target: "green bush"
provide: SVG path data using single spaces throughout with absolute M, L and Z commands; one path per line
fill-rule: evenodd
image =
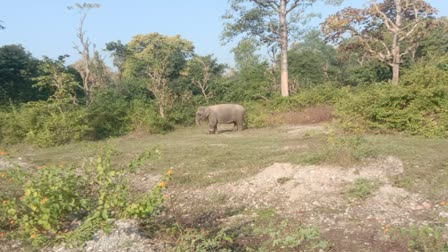
M 190 104 L 179 104 L 175 105 L 171 111 L 169 112 L 167 117 L 169 122 L 172 124 L 183 126 L 190 126 L 194 125 L 195 121 L 195 113 L 198 106 L 196 106 L 192 103 L 188 103 Z
M 367 87 L 358 88 L 352 93 L 339 100 L 336 106 L 336 114 L 339 119 L 342 127 L 350 131 L 369 131 L 386 132 L 391 131 L 404 132 L 413 135 L 421 135 L 429 137 L 446 137 L 448 134 L 448 113 L 448 85 L 437 84 L 426 87 L 417 85 L 402 85 L 394 86 L 387 84 L 380 84 Z
M 172 130 L 173 126 L 171 122 L 161 117 L 156 111 L 153 104 L 149 103 L 144 100 L 136 99 L 130 101 L 129 108 L 127 112 L 126 120 L 128 124 L 128 132 L 135 132 L 139 131 L 151 133 L 163 133 Z
M 10 228 L 17 229 L 17 235 L 21 238 L 27 238 L 32 240 L 34 245 L 40 245 L 46 243 L 50 238 L 55 236 L 60 232 L 69 229 L 71 221 L 83 218 L 90 202 L 85 196 L 87 192 L 87 180 L 77 175 L 75 169 L 71 168 L 63 169 L 56 167 L 49 167 L 38 171 L 26 181 L 23 187 L 23 195 L 18 199 L 9 201 L 13 204 L 9 204 L 4 205 L 7 209 L 1 209 L 2 213 L 8 213 Z
M 248 102 L 244 104 L 244 105 L 246 109 L 246 114 L 247 112 L 246 119 L 247 127 L 250 128 L 259 128 L 269 126 L 268 119 L 271 113 L 269 109 L 265 103 L 259 102 Z
M 339 88 L 333 83 L 326 83 L 328 84 L 313 86 L 313 87 L 301 89 L 299 93 L 293 96 L 287 97 L 281 97 L 279 96 L 273 99 L 270 103 L 271 108 L 277 111 L 285 111 L 301 109 L 315 105 L 324 104 L 332 105 L 343 95 L 344 95 L 347 89 L 343 89 Z
M 44 147 L 66 144 L 74 141 L 103 139 L 112 136 L 118 136 L 134 131 L 142 131 L 152 133 L 162 133 L 173 129 L 173 123 L 189 125 L 194 118 L 192 108 L 177 111 L 167 119 L 162 118 L 156 112 L 152 104 L 140 99 L 128 101 L 118 95 L 102 93 L 96 97 L 95 101 L 90 107 L 86 107 L 78 105 L 46 102 L 30 102 L 17 107 L 13 107 L 8 111 L 0 111 L 0 143 L 9 144 L 26 143 Z
M 88 113 L 84 108 L 74 105 L 67 105 L 55 103 L 39 102 L 32 102 L 21 105 L 19 108 L 13 108 L 11 112 L 0 112 L 0 141 L 7 144 L 12 144 L 24 142 L 41 146 L 51 146 L 63 144 L 87 138 L 91 133 L 91 129 L 88 123 Z
M 446 60 L 442 59 L 429 62 L 418 64 L 408 70 L 404 71 L 399 85 L 391 85 L 387 83 L 380 83 L 368 86 L 360 86 L 352 89 L 350 93 L 340 97 L 336 104 L 336 114 L 339 118 L 342 127 L 350 131 L 402 132 L 412 135 L 420 135 L 428 137 L 448 137 L 448 71 L 444 68 Z
M 8 236 L 30 241 L 33 246 L 40 246 L 62 240 L 72 243 L 80 243 L 79 239 L 89 239 L 94 232 L 114 219 L 123 217 L 147 220 L 158 213 L 163 204 L 163 193 L 173 173 L 171 169 L 153 189 L 136 200 L 129 199 L 129 185 L 126 179 L 128 172 L 128 166 L 120 167 L 113 167 L 110 162 L 111 157 L 114 153 L 110 148 L 106 148 L 92 163 L 77 168 L 73 167 L 39 167 L 37 171 L 33 171 L 29 174 L 17 173 L 12 170 L 0 174 L 0 182 L 7 179 L 17 190 L 0 190 L 0 232 L 8 232 Z M 146 151 L 145 156 L 151 156 Z
M 95 93 L 95 98 L 92 104 L 88 107 L 89 119 L 89 124 L 94 130 L 95 139 L 103 139 L 112 136 L 118 136 L 127 132 L 128 128 L 127 113 L 129 108 L 129 104 L 125 97 L 114 90 L 101 90 Z
M 325 104 L 332 105 L 342 96 L 346 94 L 348 89 L 339 89 L 334 85 L 328 84 L 326 85 L 320 85 L 304 89 L 296 95 L 289 97 L 275 97 L 274 99 L 266 101 L 255 101 L 245 102 L 244 105 L 247 110 L 247 115 L 248 127 L 253 128 L 272 126 L 272 121 L 271 119 L 274 113 L 292 111 L 297 111 L 320 104 Z

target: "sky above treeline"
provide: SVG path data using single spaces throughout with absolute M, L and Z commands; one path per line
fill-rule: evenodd
M 174 0 L 168 1 L 146 0 L 130 0 L 126 1 L 110 0 L 99 0 L 89 2 L 101 4 L 100 8 L 90 10 L 84 27 L 87 35 L 90 40 L 103 55 L 107 63 L 112 64 L 107 52 L 103 51 L 107 42 L 122 40 L 122 43 L 127 43 L 136 35 L 156 32 L 170 36 L 178 34 L 182 37 L 193 42 L 197 54 L 204 55 L 213 54 L 222 63 L 233 65 L 233 56 L 230 50 L 237 44 L 233 42 L 224 46 L 220 40 L 220 35 L 223 29 L 223 22 L 222 18 L 229 6 L 228 0 Z M 79 26 L 80 15 L 74 10 L 70 10 L 66 7 L 82 2 L 63 0 L 43 0 L 39 1 L 19 0 L 6 0 L 1 3 L 0 16 L 1 24 L 7 28 L 0 31 L 0 46 L 14 44 L 20 44 L 35 57 L 47 56 L 56 59 L 59 55 L 70 54 L 69 63 L 76 61 L 79 57 L 73 47 L 77 42 L 76 33 Z M 361 8 L 368 5 L 369 0 L 345 0 L 342 5 L 334 7 L 318 3 L 310 9 L 310 12 L 321 13 L 321 17 L 313 20 L 309 25 L 317 27 L 328 16 L 347 6 Z M 448 16 L 448 5 L 447 0 L 428 0 L 429 3 L 439 10 L 439 16 Z

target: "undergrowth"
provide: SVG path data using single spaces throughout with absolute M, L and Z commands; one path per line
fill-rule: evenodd
M 112 148 L 106 147 L 99 153 L 97 157 L 86 164 L 66 167 L 60 166 L 36 167 L 36 170 L 29 171 L 18 168 L 1 173 L 0 180 L 10 182 L 9 190 L 0 190 L 0 232 L 11 238 L 23 240 L 35 247 L 54 244 L 62 241 L 74 245 L 80 245 L 91 237 L 98 229 L 108 227 L 116 218 L 132 218 L 144 220 L 148 220 L 159 213 L 163 206 L 163 193 L 173 173 L 171 168 L 156 186 L 150 191 L 135 200 L 129 200 L 129 184 L 126 177 L 130 173 L 128 166 L 120 167 L 112 166 L 110 160 L 115 153 Z M 132 165 L 134 171 L 143 163 L 143 159 L 152 157 L 151 152 L 157 153 L 157 150 L 151 150 L 140 156 Z

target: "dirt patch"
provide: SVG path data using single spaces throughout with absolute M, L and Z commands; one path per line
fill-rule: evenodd
M 113 230 L 109 233 L 105 233 L 104 231 L 99 231 L 94 235 L 94 239 L 86 243 L 84 248 L 78 249 L 73 249 L 67 248 L 63 245 L 44 251 L 51 252 L 86 252 L 109 251 L 145 252 L 165 251 L 170 246 L 166 243 L 147 239 L 140 234 L 138 222 L 134 220 L 120 220 L 116 222 L 115 221 Z
M 274 126 L 283 124 L 296 125 L 316 124 L 331 121 L 333 117 L 332 112 L 332 107 L 327 105 L 316 105 L 318 106 L 309 107 L 304 109 L 300 111 L 294 111 L 288 112 L 274 113 L 268 122 L 269 125 L 274 125 Z
M 403 164 L 399 159 L 392 157 L 385 157 L 351 168 L 322 165 L 301 166 L 288 163 L 276 163 L 266 168 L 254 176 L 230 183 L 212 185 L 202 189 L 180 193 L 183 202 L 203 202 L 192 205 L 187 203 L 182 204 L 183 211 L 188 214 L 194 211 L 195 206 L 203 204 L 217 205 L 221 204 L 228 208 L 261 209 L 269 208 L 275 210 L 279 215 L 297 218 L 300 222 L 318 227 L 325 233 L 338 235 L 339 244 L 346 248 L 352 247 L 354 242 L 359 249 L 367 248 L 377 243 L 381 243 L 385 238 L 384 226 L 404 226 L 423 222 L 427 223 L 431 221 L 432 216 L 438 216 L 444 209 L 425 199 L 421 195 L 409 192 L 393 185 L 393 177 L 403 173 Z M 347 192 L 357 179 L 365 179 L 379 182 L 379 187 L 368 198 L 353 200 L 347 196 Z M 220 219 L 221 223 L 235 223 L 234 218 L 240 219 L 245 217 L 240 216 Z M 247 214 L 246 219 L 254 217 Z
M 14 160 L 1 157 L 0 158 L 0 171 L 4 170 L 8 170 L 15 167 L 25 168 L 29 168 L 31 165 L 27 163 L 22 161 L 22 158 L 20 158 L 14 159 Z
M 324 125 L 320 124 L 318 125 L 289 125 L 281 127 L 280 130 L 288 134 L 300 136 L 302 137 L 308 135 L 312 135 L 318 133 L 329 133 L 329 129 Z
M 149 191 L 159 182 L 162 177 L 161 175 L 154 175 L 143 173 L 138 173 L 134 174 L 129 174 L 127 178 L 129 179 L 129 184 L 132 185 L 132 189 L 136 191 L 137 192 L 144 193 Z

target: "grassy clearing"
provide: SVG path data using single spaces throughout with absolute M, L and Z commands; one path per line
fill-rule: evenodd
M 308 135 L 309 130 L 299 133 L 290 133 L 284 128 L 274 128 L 252 129 L 241 132 L 228 132 L 226 127 L 223 133 L 216 135 L 206 135 L 206 126 L 199 128 L 183 128 L 164 135 L 133 135 L 96 142 L 84 142 L 56 147 L 40 149 L 27 146 L 15 146 L 8 149 L 13 157 L 22 157 L 24 161 L 37 165 L 78 163 L 91 156 L 103 145 L 108 144 L 115 146 L 118 152 L 113 161 L 121 164 L 130 162 L 132 158 L 147 149 L 158 148 L 161 152 L 161 158 L 145 164 L 140 172 L 147 174 L 159 174 L 172 166 L 176 172 L 175 181 L 177 185 L 188 187 L 199 187 L 217 183 L 228 182 L 253 175 L 274 162 L 289 162 L 299 164 L 318 164 L 323 163 L 349 166 L 366 157 L 373 155 L 391 155 L 396 156 L 404 162 L 404 174 L 396 178 L 396 185 L 414 192 L 419 192 L 432 199 L 440 199 L 448 195 L 448 152 L 442 151 L 448 149 L 448 139 L 428 139 L 417 137 L 408 137 L 393 135 L 380 135 L 360 137 L 343 136 L 332 133 L 327 135 L 320 131 Z
M 257 129 L 233 133 L 227 132 L 217 135 L 211 135 L 205 134 L 205 128 L 196 129 L 186 128 L 164 135 L 127 136 L 94 143 L 86 142 L 45 149 L 16 149 L 14 155 L 23 157 L 29 162 L 40 165 L 50 163 L 76 163 L 92 155 L 101 144 L 110 144 L 116 147 L 118 153 L 114 162 L 129 162 L 131 158 L 146 149 L 158 147 L 162 154 L 161 158 L 150 162 L 142 167 L 142 172 L 158 174 L 170 166 L 176 170 L 177 183 L 186 186 L 202 186 L 214 183 L 233 181 L 239 178 L 252 175 L 274 162 L 292 162 L 297 159 L 300 150 L 295 149 L 285 150 L 285 146 L 313 146 L 325 136 L 318 134 L 304 139 L 299 136 L 289 135 L 278 129 Z
M 396 186 L 402 187 L 413 192 L 418 192 L 433 200 L 447 199 L 448 191 L 448 152 L 444 151 L 448 148 L 448 139 L 429 139 L 418 137 L 388 136 L 379 135 L 377 136 L 371 136 L 367 138 L 369 142 L 377 148 L 384 155 L 392 155 L 401 159 L 404 164 L 404 172 L 401 176 L 396 178 Z
M 445 200 L 448 193 L 448 153 L 440 150 L 448 149 L 448 140 L 407 137 L 392 135 L 349 136 L 309 128 L 302 131 L 285 127 L 273 128 L 252 129 L 241 132 L 226 132 L 216 135 L 208 135 L 205 128 L 182 128 L 165 135 L 133 135 L 96 142 L 85 142 L 49 148 L 36 148 L 20 145 L 7 148 L 12 160 L 22 157 L 22 161 L 30 163 L 34 166 L 79 164 L 96 154 L 102 145 L 115 145 L 116 152 L 112 159 L 112 164 L 121 165 L 132 163 L 134 158 L 148 150 L 158 149 L 162 156 L 144 162 L 137 172 L 142 175 L 159 175 L 172 166 L 175 174 L 173 181 L 175 186 L 186 189 L 199 188 L 216 183 L 232 182 L 255 174 L 275 162 L 288 162 L 298 164 L 319 164 L 349 166 L 356 165 L 364 159 L 378 155 L 394 155 L 404 162 L 404 173 L 395 179 L 395 184 L 408 190 L 421 193 L 432 200 Z M 216 249 L 225 244 L 231 246 L 253 246 L 262 245 L 273 250 L 277 246 L 294 249 L 303 246 L 310 246 L 326 249 L 330 247 L 314 227 L 306 227 L 292 221 L 283 222 L 283 216 L 278 216 L 273 208 L 258 211 L 250 229 L 243 227 L 239 230 L 209 230 L 199 234 L 194 231 L 179 231 L 176 235 L 185 235 L 178 238 L 186 244 L 195 239 L 202 242 L 194 246 L 211 246 Z M 217 194 L 208 200 L 210 205 L 203 205 L 197 209 L 199 217 L 181 221 L 180 225 L 191 226 L 205 218 L 216 224 L 216 219 L 236 215 L 245 209 L 224 209 L 227 200 L 226 195 Z M 364 198 L 376 190 L 376 184 L 371 181 L 357 181 L 351 191 L 354 198 Z M 279 184 L 287 183 L 291 178 L 284 177 L 277 179 Z M 240 231 L 246 233 L 247 237 L 238 240 L 236 235 Z M 294 243 L 299 238 L 309 241 L 302 244 Z M 274 223 L 272 219 L 279 220 Z

